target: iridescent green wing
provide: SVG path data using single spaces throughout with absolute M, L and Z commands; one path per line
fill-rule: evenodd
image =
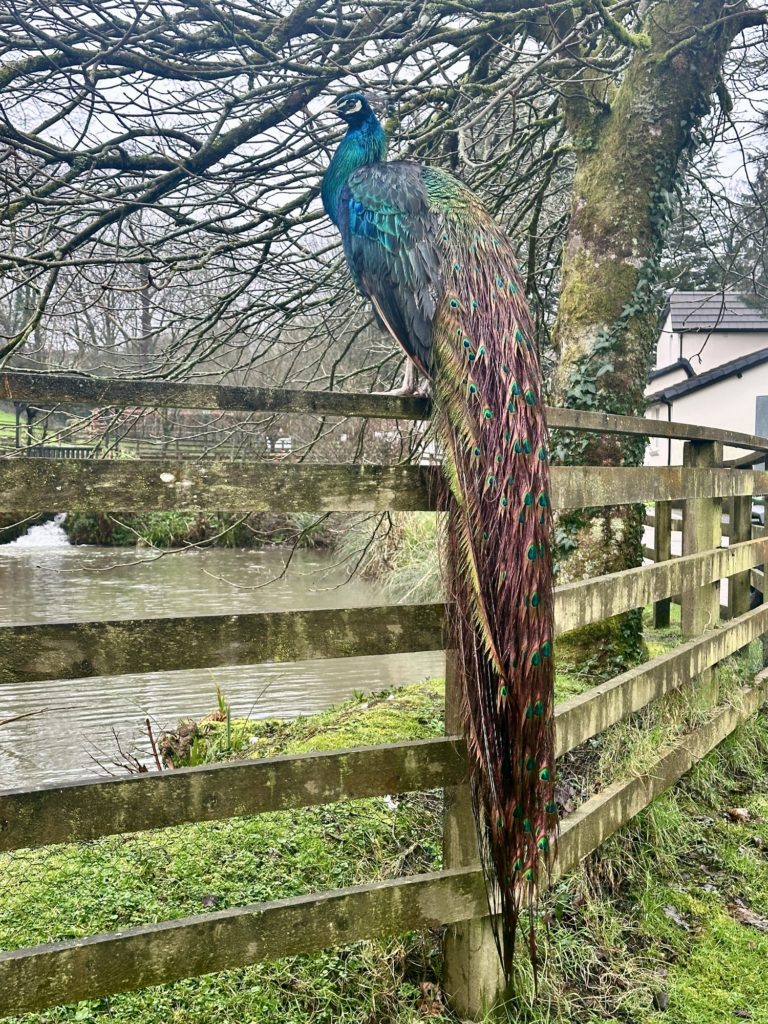
M 425 184 L 425 169 L 415 163 L 398 161 L 367 166 L 351 175 L 340 199 L 340 229 L 349 266 L 359 288 L 371 301 L 384 326 L 425 373 L 432 374 L 432 324 L 443 290 L 443 270 L 444 250 L 440 243 L 444 228 L 445 213 L 434 208 Z

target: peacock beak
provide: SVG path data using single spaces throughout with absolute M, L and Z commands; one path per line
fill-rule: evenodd
M 325 116 L 332 114 L 338 118 L 343 119 L 343 115 L 336 102 L 331 102 L 319 111 L 320 116 Z

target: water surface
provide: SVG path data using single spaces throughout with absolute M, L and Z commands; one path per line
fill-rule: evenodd
M 291 718 L 315 712 L 358 691 L 372 691 L 442 673 L 443 658 L 438 652 L 423 653 L 135 675 L 0 685 L 0 722 L 21 715 L 31 716 L 0 727 L 0 789 L 121 771 L 113 763 L 123 760 L 119 750 L 136 752 L 150 764 L 145 720 L 150 717 L 155 731 L 174 727 L 182 717 L 198 717 L 214 709 L 216 685 L 220 686 L 237 716 Z M 0 546 L 0 623 L 6 625 L 195 614 L 240 613 L 269 610 L 347 607 L 388 603 L 389 599 L 378 587 L 361 580 L 344 583 L 346 574 L 326 552 L 297 552 L 286 575 L 278 580 L 286 552 L 214 549 L 162 555 L 130 549 L 70 547 L 58 524 L 35 527 L 16 543 Z

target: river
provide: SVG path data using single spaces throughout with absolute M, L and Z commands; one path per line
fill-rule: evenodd
M 151 767 L 144 720 L 150 717 L 155 731 L 175 727 L 181 718 L 202 716 L 216 707 L 216 685 L 220 686 L 236 716 L 291 718 L 316 712 L 359 691 L 369 692 L 443 673 L 439 652 L 161 673 L 0 685 L 0 721 L 28 716 L 0 727 L 0 789 L 119 773 L 113 762 L 122 760 L 119 750 L 135 752 Z M 0 622 L 4 625 L 176 615 L 375 605 L 389 600 L 379 588 L 364 581 L 343 582 L 346 576 L 325 552 L 297 551 L 286 576 L 277 580 L 286 552 L 274 549 L 264 551 L 212 549 L 162 555 L 143 550 L 69 546 L 59 525 L 52 523 L 34 528 L 16 543 L 0 546 Z

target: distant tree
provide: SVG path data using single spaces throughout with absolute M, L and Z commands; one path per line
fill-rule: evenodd
M 730 250 L 733 254 L 731 280 L 734 289 L 746 294 L 754 295 L 758 304 L 763 308 L 768 307 L 768 153 L 762 152 L 749 166 L 749 184 L 741 190 L 735 216 L 733 220 L 732 239 Z
M 662 263 L 662 279 L 668 287 L 684 290 L 729 290 L 752 296 L 763 306 L 768 298 L 768 158 L 765 152 L 757 152 L 748 162 L 735 182 L 720 177 L 713 161 L 706 162 L 697 174 L 689 175 L 681 189 L 665 244 Z

